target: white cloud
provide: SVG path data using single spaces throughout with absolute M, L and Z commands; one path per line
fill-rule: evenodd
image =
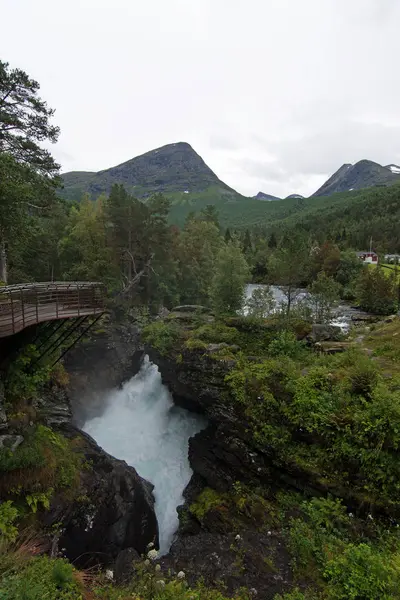
M 272 194 L 311 193 L 342 163 L 367 158 L 383 163 L 400 162 L 400 81 L 396 71 L 400 47 L 400 1 L 394 0 L 261 0 L 181 0 L 68 0 L 0 0 L 3 25 L 0 46 L 2 59 L 22 68 L 41 83 L 41 94 L 56 111 L 56 120 L 63 131 L 59 142 L 52 150 L 65 169 L 96 170 L 112 166 L 157 146 L 176 141 L 188 141 L 225 182 L 243 193 L 254 195 L 259 189 Z

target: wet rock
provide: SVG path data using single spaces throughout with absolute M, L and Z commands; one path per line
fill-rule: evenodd
M 210 309 L 201 305 L 180 305 L 182 306 L 173 307 L 172 312 L 197 313 L 195 312 L 202 313 L 209 313 Z
M 101 449 L 89 435 L 83 433 L 71 426 L 66 426 L 62 431 L 67 437 L 76 438 L 79 450 L 84 456 L 88 465 L 81 473 L 80 489 L 73 502 L 69 501 L 65 494 L 58 494 L 54 497 L 49 511 L 43 514 L 42 519 L 45 526 L 49 527 L 62 523 L 63 531 L 59 541 L 59 547 L 65 548 L 65 555 L 76 564 L 83 567 L 100 563 L 107 566 L 113 564 L 119 553 L 126 548 L 134 548 L 139 555 L 144 554 L 149 543 L 158 544 L 158 526 L 154 509 L 153 486 L 139 476 L 135 469 L 129 466 L 125 462 L 114 458 Z
M 25 438 L 21 435 L 3 434 L 5 435 L 0 435 L 0 449 L 8 449 L 12 451 L 10 452 L 13 452 L 21 445 Z
M 129 323 L 124 324 L 111 322 L 102 329 L 90 331 L 88 340 L 78 345 L 67 354 L 65 360 L 65 366 L 69 376 L 68 392 L 73 412 L 74 422 L 81 427 L 86 420 L 101 415 L 104 410 L 106 398 L 111 390 L 120 386 L 127 380 L 137 374 L 140 369 L 144 356 L 144 349 L 140 339 L 140 332 L 137 326 Z
M 236 540 L 234 532 L 230 534 L 208 533 L 203 532 L 198 535 L 180 537 L 173 545 L 169 555 L 161 560 L 162 568 L 166 570 L 170 569 L 176 576 L 179 571 L 183 571 L 190 586 L 194 585 L 199 579 L 203 579 L 205 584 L 212 587 L 218 582 L 224 586 L 228 595 L 233 594 L 242 588 L 253 588 L 263 600 L 273 600 L 276 594 L 283 593 L 289 589 L 291 585 L 290 559 L 282 539 L 274 535 L 270 535 L 266 532 L 247 531 L 240 534 L 240 541 Z
M 342 334 L 341 327 L 337 326 L 325 324 L 312 324 L 312 330 L 308 337 L 309 340 L 315 343 L 325 341 L 340 341 Z
M 326 354 L 335 354 L 342 353 L 348 350 L 351 346 L 350 342 L 317 342 L 315 345 L 315 349 Z
M 72 413 L 66 388 L 53 382 L 53 383 L 46 385 L 39 397 L 35 399 L 33 406 L 40 414 L 41 418 L 45 421 L 48 426 L 59 426 L 63 424 L 68 423 L 72 420 Z
M 118 585 L 123 585 L 129 583 L 134 577 L 136 573 L 136 563 L 140 562 L 140 557 L 137 551 L 133 548 L 126 548 L 119 553 L 115 562 L 114 573 L 115 580 Z

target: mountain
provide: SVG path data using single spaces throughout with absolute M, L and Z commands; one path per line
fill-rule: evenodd
M 257 195 L 252 198 L 263 201 L 272 201 L 281 200 L 281 198 L 271 195 L 265 193 L 260 191 Z
M 292 194 L 288 196 L 287 195 L 286 199 L 304 199 L 305 197 L 299 194 Z
M 108 193 L 114 183 L 123 184 L 130 193 L 139 198 L 143 198 L 157 192 L 190 194 L 196 192 L 203 192 L 211 187 L 217 187 L 220 192 L 228 196 L 234 196 L 238 193 L 220 180 L 188 143 L 180 142 L 167 145 L 148 152 L 116 166 L 96 173 L 79 171 L 68 172 L 62 175 L 64 187 L 60 195 L 68 199 L 80 200 L 83 193 L 89 192 L 94 198 L 103 192 Z
M 354 164 L 345 164 L 328 179 L 312 196 L 329 196 L 335 193 L 357 190 L 375 186 L 385 186 L 390 185 L 400 179 L 400 168 L 395 165 L 390 165 L 386 167 L 372 161 L 366 160 L 362 160 Z
M 399 166 L 394 164 L 389 164 L 391 165 L 387 165 L 385 168 L 389 169 L 392 173 L 396 174 L 400 174 L 400 168 Z

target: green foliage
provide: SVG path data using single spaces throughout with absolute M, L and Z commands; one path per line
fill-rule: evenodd
M 208 325 L 203 325 L 198 328 L 192 332 L 193 336 L 205 342 L 212 343 L 220 343 L 235 344 L 238 340 L 238 331 L 236 328 L 227 326 L 222 323 L 219 322 Z
M 185 342 L 185 347 L 190 350 L 204 350 L 207 348 L 207 344 L 203 341 L 199 339 L 192 337 Z
M 393 313 L 397 307 L 397 286 L 395 276 L 387 277 L 384 273 L 382 267 L 369 268 L 366 266 L 362 272 L 357 287 L 357 295 L 360 306 L 362 309 L 376 314 L 385 315 Z
M 275 300 L 271 289 L 267 286 L 261 287 L 255 289 L 252 294 L 250 298 L 246 301 L 246 306 L 249 316 L 261 319 L 264 318 L 274 311 L 275 307 Z
M 0 582 L 0 598 L 7 600 L 43 600 L 48 598 L 54 600 L 82 600 L 82 593 L 74 576 L 74 570 L 71 564 L 61 559 L 52 560 L 44 556 L 31 559 L 22 568 L 12 569 L 4 574 Z
M 319 323 L 331 323 L 333 316 L 333 309 L 339 299 L 340 285 L 331 277 L 327 276 L 325 272 L 321 271 L 308 289 L 309 295 L 307 299 L 307 303 L 311 308 L 314 322 Z
M 301 592 L 297 587 L 294 591 L 284 594 L 283 596 L 279 595 L 275 596 L 274 600 L 312 600 L 317 597 Z
M 249 269 L 245 259 L 237 243 L 232 242 L 223 247 L 220 251 L 217 258 L 212 284 L 211 293 L 212 304 L 215 311 L 218 315 L 226 315 L 233 314 L 242 309 L 244 302 L 245 285 L 249 278 Z
M 357 600 L 361 598 L 367 600 L 393 600 L 398 594 L 400 582 L 400 573 L 395 571 L 388 556 L 371 548 L 368 544 L 362 543 L 358 545 L 349 544 L 341 555 L 336 556 L 327 562 L 325 567 L 324 576 L 329 583 L 328 597 L 333 600 Z
M 206 216 L 204 220 L 195 218 L 188 222 L 177 240 L 177 253 L 181 301 L 185 303 L 195 303 L 208 305 L 210 301 L 210 291 L 217 255 L 223 244 L 221 236 L 213 218 Z
M 28 505 L 31 509 L 33 513 L 36 513 L 41 504 L 46 511 L 50 508 L 50 503 L 54 490 L 51 488 L 45 492 L 38 492 L 26 495 L 26 501 Z
M 307 279 L 307 274 L 309 269 L 310 251 L 304 239 L 298 235 L 284 238 L 280 246 L 270 259 L 269 264 L 272 279 L 279 287 L 285 297 L 285 304 L 284 309 L 287 316 L 289 316 L 293 305 L 301 293 L 300 289 L 302 285 Z
M 27 345 L 9 365 L 5 382 L 5 388 L 7 401 L 12 403 L 22 399 L 27 400 L 33 398 L 37 393 L 40 386 L 47 382 L 50 376 L 50 368 L 46 365 L 43 366 L 36 364 L 34 371 L 30 368 L 40 355 L 37 349 L 34 345 Z
M 336 281 L 343 286 L 348 286 L 357 279 L 363 268 L 363 264 L 358 257 L 354 251 L 348 250 L 340 253 L 340 257 L 338 267 L 335 276 Z
M 44 508 L 48 508 L 53 491 L 63 488 L 72 489 L 79 484 L 79 474 L 84 465 L 82 456 L 74 446 L 74 442 L 67 439 L 60 434 L 45 426 L 39 425 L 25 435 L 25 440 L 13 452 L 9 449 L 0 449 L 0 471 L 2 475 L 0 490 L 3 494 L 13 490 L 16 495 L 24 495 L 28 505 L 35 513 L 40 503 Z
M 181 332 L 179 328 L 176 324 L 172 323 L 167 324 L 162 321 L 157 321 L 144 328 L 142 335 L 145 342 L 153 347 L 160 352 L 160 354 L 165 355 L 178 346 L 181 336 Z
M 222 505 L 226 504 L 227 501 L 225 496 L 221 494 L 210 488 L 205 488 L 199 495 L 196 499 L 196 501 L 190 505 L 190 511 L 201 523 L 205 516 L 209 511 Z
M 42 148 L 39 144 L 45 140 L 53 142 L 57 140 L 59 129 L 49 123 L 54 111 L 38 96 L 39 84 L 20 69 L 10 69 L 8 63 L 0 61 L 0 96 L 1 100 L 0 123 L 0 278 L 7 282 L 7 255 L 18 236 L 22 235 L 31 219 L 30 213 L 37 211 L 46 211 L 54 205 L 54 188 L 58 181 L 55 177 L 59 169 L 48 150 Z
M 12 542 L 16 539 L 18 530 L 14 523 L 18 517 L 18 510 L 13 505 L 12 501 L 8 501 L 0 503 L 0 530 L 1 538 L 7 542 Z
M 296 335 L 292 331 L 284 330 L 277 333 L 275 338 L 271 342 L 268 347 L 268 354 L 273 357 L 284 356 L 291 358 L 297 358 L 303 353 L 304 349 L 304 345 L 298 341 Z

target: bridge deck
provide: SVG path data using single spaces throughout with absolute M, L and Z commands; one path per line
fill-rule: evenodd
M 27 327 L 41 322 L 101 314 L 104 310 L 105 292 L 105 287 L 101 283 L 75 282 L 58 282 L 54 283 L 44 283 L 24 284 L 0 288 L 0 339 L 12 335 Z

